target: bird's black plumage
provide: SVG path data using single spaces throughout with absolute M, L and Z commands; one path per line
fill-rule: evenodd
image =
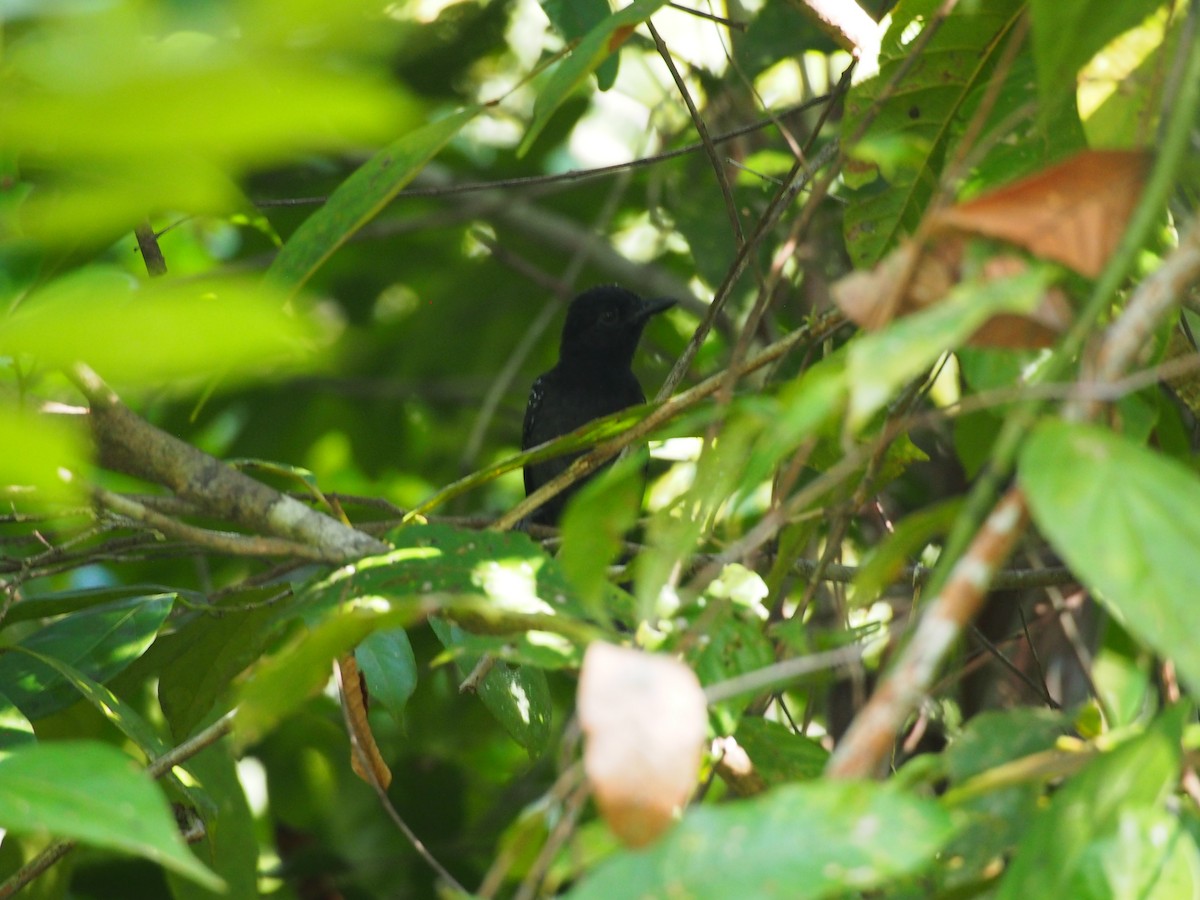
M 644 300 L 637 295 L 618 286 L 602 286 L 583 292 L 571 302 L 561 337 L 558 364 L 535 380 L 526 406 L 521 449 L 528 449 L 570 432 L 596 419 L 645 401 L 644 394 L 630 366 L 647 319 L 675 304 L 671 299 Z M 580 453 L 525 466 L 524 479 L 527 496 L 567 468 Z M 575 484 L 546 503 L 532 514 L 530 522 L 555 526 Z

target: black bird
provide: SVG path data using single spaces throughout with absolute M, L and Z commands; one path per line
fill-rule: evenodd
M 593 420 L 644 402 L 646 398 L 630 366 L 644 327 L 650 317 L 673 306 L 676 300 L 667 298 L 648 300 L 620 287 L 612 285 L 588 289 L 570 303 L 561 338 L 558 364 L 534 380 L 524 416 L 522 447 L 523 451 L 572 431 Z M 566 469 L 582 452 L 525 466 L 524 481 L 527 496 Z M 541 525 L 556 525 L 570 495 L 582 482 L 578 482 L 537 509 L 528 520 Z

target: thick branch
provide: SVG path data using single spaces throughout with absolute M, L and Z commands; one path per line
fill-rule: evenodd
M 100 463 L 105 467 L 164 485 L 205 513 L 262 533 L 284 538 L 315 548 L 317 557 L 325 562 L 339 563 L 388 550 L 383 543 L 257 481 L 146 422 L 127 408 L 93 371 L 78 366 L 75 377 L 90 401 L 90 417 Z

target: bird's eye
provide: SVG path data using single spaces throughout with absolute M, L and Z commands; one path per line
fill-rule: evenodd
M 616 322 L 618 318 L 618 314 L 616 310 L 612 309 L 606 309 L 600 313 L 600 322 L 604 324 L 612 324 Z

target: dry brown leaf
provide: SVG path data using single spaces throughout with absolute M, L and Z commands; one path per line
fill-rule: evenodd
M 367 717 L 367 697 L 364 681 L 353 654 L 346 654 L 337 660 L 340 687 L 353 742 L 362 750 L 372 771 L 374 779 L 385 789 L 390 785 L 392 775 L 379 750 Z M 360 754 L 351 746 L 351 766 L 356 775 L 368 783 L 372 783 L 372 774 L 365 771 L 360 760 Z
M 627 845 L 637 847 L 650 843 L 670 826 L 696 786 L 707 727 L 706 702 L 698 680 L 690 668 L 672 658 L 596 641 L 586 651 L 579 680 L 577 702 L 579 722 L 585 736 L 584 769 L 602 815 L 614 834 Z
M 907 238 L 872 270 L 854 272 L 842 278 L 832 286 L 831 293 L 836 305 L 850 319 L 867 330 L 877 330 L 893 320 L 923 309 L 941 300 L 958 280 L 964 243 L 960 238 L 950 237 L 919 254 L 919 246 Z
M 1031 252 L 1035 256 L 1060 262 L 1088 277 L 1098 277 L 1117 246 L 1141 194 L 1147 168 L 1147 156 L 1143 151 L 1087 150 L 1031 176 L 933 214 L 931 223 L 936 231 L 950 229 L 1006 240 Z

